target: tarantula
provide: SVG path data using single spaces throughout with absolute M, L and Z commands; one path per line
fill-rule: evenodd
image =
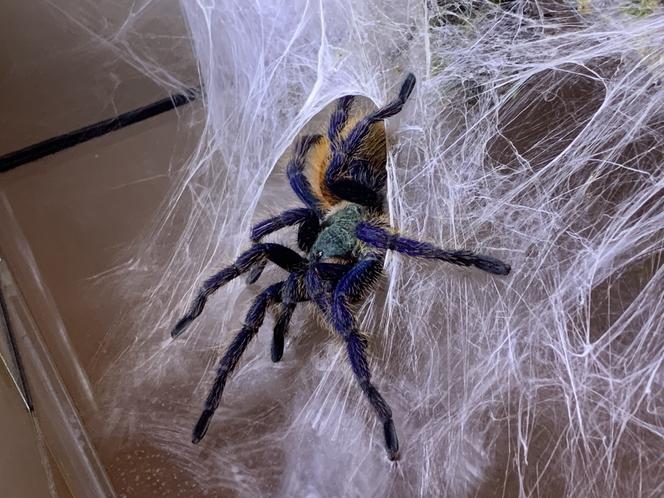
M 352 371 L 361 389 L 383 425 L 386 450 L 389 460 L 398 460 L 399 444 L 390 406 L 372 383 L 366 355 L 367 341 L 358 329 L 353 307 L 363 300 L 381 276 L 386 252 L 391 250 L 415 257 L 440 260 L 463 266 L 473 266 L 496 275 L 508 275 L 510 266 L 494 258 L 463 250 L 445 250 L 428 243 L 401 237 L 387 223 L 384 211 L 386 184 L 386 156 L 385 133 L 382 121 L 399 113 L 411 94 L 416 81 L 414 75 L 408 73 L 396 99 L 360 119 L 349 117 L 354 96 L 339 98 L 331 115 L 326 137 L 319 135 L 304 136 L 296 143 L 293 156 L 286 169 L 290 185 L 305 207 L 291 209 L 255 225 L 251 231 L 252 246 L 240 255 L 235 262 L 206 280 L 187 313 L 175 326 L 171 333 L 173 338 L 179 336 L 201 313 L 209 296 L 236 277 L 248 272 L 247 283 L 255 283 L 269 261 L 289 272 L 287 278 L 264 289 L 255 299 L 246 316 L 244 324 L 231 343 L 220 362 L 202 414 L 193 430 L 193 443 L 198 443 L 206 434 L 212 417 L 219 405 L 227 379 L 262 324 L 268 307 L 274 307 L 275 321 L 271 350 L 272 361 L 277 362 L 282 358 L 285 338 L 292 315 L 298 303 L 311 302 L 325 320 L 344 342 Z M 297 245 L 304 255 L 280 244 L 261 242 L 269 234 L 288 226 L 298 226 Z

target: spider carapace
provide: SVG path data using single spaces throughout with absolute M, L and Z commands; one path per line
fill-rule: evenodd
M 212 417 L 219 405 L 226 382 L 249 343 L 259 330 L 268 309 L 273 309 L 275 320 L 271 351 L 272 360 L 276 362 L 282 358 L 285 338 L 293 312 L 299 303 L 310 302 L 344 343 L 349 364 L 358 384 L 382 424 L 388 459 L 399 459 L 399 445 L 391 409 L 372 382 L 366 355 L 367 340 L 358 328 L 354 310 L 371 290 L 381 276 L 386 252 L 390 250 L 414 257 L 440 260 L 463 266 L 473 266 L 496 275 L 508 275 L 510 266 L 494 258 L 463 250 L 445 250 L 428 243 L 403 237 L 387 223 L 384 208 L 386 201 L 386 150 L 383 120 L 400 113 L 415 85 L 415 75 L 407 74 L 397 97 L 386 105 L 359 118 L 350 118 L 353 96 L 339 98 L 331 115 L 327 135 L 304 135 L 296 144 L 286 171 L 290 185 L 304 206 L 285 211 L 254 226 L 251 231 L 252 246 L 240 255 L 233 264 L 222 269 L 204 282 L 186 315 L 177 323 L 170 335 L 178 337 L 201 313 L 209 296 L 225 284 L 246 272 L 249 284 L 257 281 L 269 260 L 289 273 L 285 279 L 269 286 L 259 293 L 248 310 L 244 323 L 221 359 L 202 414 L 193 429 L 193 443 L 199 442 L 207 431 Z M 264 236 L 286 227 L 297 227 L 297 251 L 277 243 L 263 242 Z

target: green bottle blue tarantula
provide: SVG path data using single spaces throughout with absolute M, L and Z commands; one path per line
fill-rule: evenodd
M 309 135 L 299 140 L 287 169 L 289 183 L 305 207 L 292 209 L 257 224 L 251 230 L 252 246 L 240 255 L 235 262 L 206 280 L 186 315 L 176 325 L 170 335 L 178 337 L 201 313 L 209 296 L 232 279 L 248 272 L 247 282 L 252 283 L 259 278 L 267 262 L 271 261 L 289 273 L 287 278 L 266 288 L 255 299 L 246 316 L 245 322 L 221 360 L 203 411 L 193 431 L 193 443 L 199 442 L 207 432 L 212 417 L 218 407 L 228 377 L 262 324 L 268 307 L 274 308 L 275 320 L 271 353 L 273 362 L 280 361 L 291 317 L 298 303 L 311 302 L 345 343 L 349 363 L 360 387 L 383 425 L 386 450 L 390 460 L 399 459 L 399 444 L 390 406 L 372 383 L 366 355 L 367 341 L 358 329 L 353 309 L 371 290 L 381 275 L 386 251 L 391 250 L 415 257 L 440 260 L 463 266 L 473 266 L 496 275 L 508 275 L 510 266 L 494 258 L 463 250 L 445 250 L 428 243 L 401 237 L 387 223 L 384 211 L 386 184 L 386 144 L 383 120 L 400 112 L 414 88 L 416 78 L 409 73 L 401 87 L 398 97 L 385 106 L 359 119 L 349 116 L 354 97 L 340 97 L 331 116 L 327 136 Z M 297 245 L 304 255 L 280 244 L 261 242 L 269 234 L 288 226 L 298 226 Z

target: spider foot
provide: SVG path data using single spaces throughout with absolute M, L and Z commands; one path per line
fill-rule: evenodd
M 271 358 L 272 362 L 276 363 L 282 360 L 284 349 L 284 339 L 283 335 L 278 335 L 275 330 L 275 333 L 272 344 L 271 351 Z
M 478 268 L 490 273 L 498 275 L 507 275 L 511 272 L 511 267 L 510 265 L 490 256 L 476 256 L 475 262 L 473 260 L 473 265 Z
M 399 444 L 397 435 L 395 427 L 392 419 L 390 419 L 384 423 L 384 432 L 386 448 L 389 461 L 395 461 L 399 460 Z
M 402 102 L 406 102 L 413 90 L 416 82 L 416 78 L 412 73 L 408 73 L 408 74 L 403 83 L 401 89 L 399 93 L 399 98 Z
M 291 318 L 296 306 L 292 301 L 281 305 L 275 316 L 275 324 L 273 332 L 273 338 L 271 346 L 271 358 L 274 363 L 281 361 L 284 351 L 285 339 Z M 294 287 L 299 277 L 292 273 L 285 285 L 284 293 L 289 300 L 296 296 L 297 289 Z
M 171 337 L 174 339 L 181 335 L 187 328 L 193 322 L 194 318 L 188 315 L 178 321 L 174 328 L 172 329 L 171 333 Z
M 201 415 L 194 428 L 192 434 L 192 443 L 195 444 L 199 443 L 203 438 L 207 431 L 212 417 L 215 411 L 210 409 L 205 409 Z

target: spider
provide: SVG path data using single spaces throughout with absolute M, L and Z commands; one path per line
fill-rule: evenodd
M 222 357 L 202 413 L 193 430 L 192 440 L 195 445 L 203 438 L 218 407 L 227 381 L 248 345 L 263 323 L 268 308 L 273 308 L 275 316 L 271 353 L 273 363 L 281 360 L 290 320 L 298 303 L 311 302 L 324 320 L 344 342 L 351 369 L 362 391 L 382 424 L 387 455 L 390 460 L 399 459 L 399 444 L 391 409 L 372 382 L 366 354 L 367 340 L 358 328 L 354 310 L 373 288 L 381 276 L 386 252 L 390 250 L 414 257 L 439 260 L 463 266 L 473 266 L 490 273 L 507 276 L 511 267 L 498 259 L 464 250 L 445 250 L 428 243 L 403 237 L 387 224 L 384 208 L 386 201 L 386 145 L 383 120 L 399 113 L 411 94 L 416 80 L 413 74 L 408 74 L 401 86 L 398 96 L 385 106 L 358 119 L 349 117 L 354 97 L 346 96 L 338 99 L 330 118 L 327 136 L 307 135 L 298 140 L 286 171 L 290 186 L 305 207 L 290 209 L 257 224 L 251 230 L 251 247 L 240 255 L 233 264 L 222 269 L 204 282 L 188 311 L 177 323 L 170 334 L 175 339 L 200 315 L 210 295 L 232 280 L 247 272 L 247 283 L 256 283 L 268 261 L 287 271 L 288 277 L 260 291 L 247 313 L 244 324 Z M 283 245 L 263 241 L 264 236 L 286 227 L 298 227 L 297 244 L 303 255 Z

